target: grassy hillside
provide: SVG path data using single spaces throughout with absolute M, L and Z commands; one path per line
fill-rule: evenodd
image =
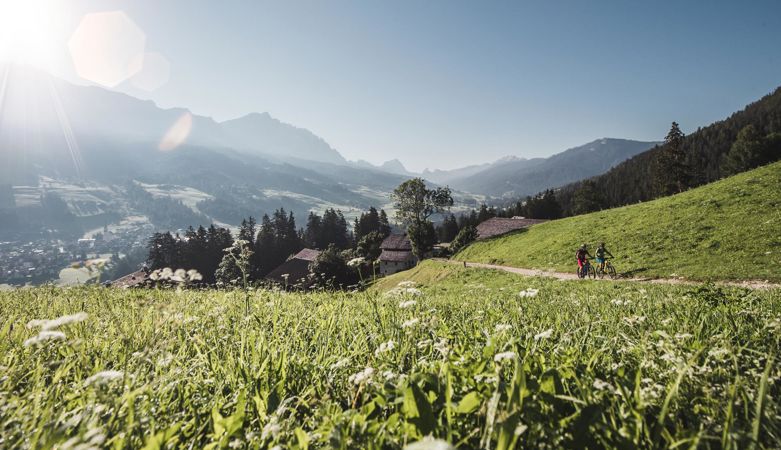
M 574 253 L 580 244 L 588 242 L 593 255 L 594 246 L 602 240 L 617 258 L 614 263 L 618 271 L 637 276 L 668 277 L 678 276 L 698 280 L 739 280 L 752 279 L 781 281 L 781 163 L 776 163 L 673 196 L 645 203 L 558 220 L 534 226 L 526 231 L 471 245 L 455 257 L 460 260 L 560 271 L 575 271 Z
M 0 447 L 5 448 L 319 448 L 399 449 L 430 435 L 457 448 L 655 448 L 711 446 L 723 448 L 775 447 L 781 438 L 781 367 L 777 353 L 781 339 L 781 290 L 757 291 L 601 282 L 564 282 L 425 262 L 415 271 L 388 278 L 397 283 L 390 292 L 290 294 L 255 290 L 249 295 L 249 315 L 243 292 L 37 288 L 0 293 Z M 421 283 L 397 285 L 411 276 Z M 61 317 L 57 323 L 33 321 Z M 413 448 L 453 448 L 432 445 Z

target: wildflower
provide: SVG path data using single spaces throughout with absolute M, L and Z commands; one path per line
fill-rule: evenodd
M 376 349 L 375 354 L 375 355 L 379 355 L 386 352 L 393 350 L 394 347 L 395 349 L 395 343 L 392 339 L 388 341 L 383 343 Z
M 191 281 L 200 281 L 204 278 L 203 277 L 198 271 L 194 269 L 191 269 L 187 271 L 187 278 Z
M 420 321 L 420 319 L 416 318 L 412 318 L 402 323 L 402 328 L 411 328 L 417 325 Z
M 423 292 L 418 289 L 413 287 L 410 287 L 403 290 L 403 293 L 413 296 L 421 296 Z
M 362 257 L 356 257 L 347 262 L 348 267 L 356 267 L 364 264 L 366 260 Z
M 454 448 L 451 444 L 446 441 L 440 439 L 436 439 L 430 436 L 425 436 L 422 440 L 409 444 L 404 447 L 404 450 L 453 450 Z
M 264 426 L 262 430 L 261 436 L 261 440 L 265 440 L 269 437 L 276 438 L 279 434 L 281 430 L 281 426 L 275 421 L 271 421 Z
M 23 346 L 28 347 L 34 345 L 38 345 L 43 343 L 47 341 L 54 340 L 56 341 L 65 340 L 66 336 L 64 333 L 57 331 L 40 331 L 39 334 L 26 340 Z
M 508 324 L 497 324 L 495 328 L 495 332 L 498 333 L 502 333 L 506 331 L 508 331 L 512 329 L 512 326 Z
M 170 276 L 171 281 L 177 282 L 179 283 L 184 282 L 186 277 L 187 277 L 186 271 L 183 269 L 177 269 L 171 277 Z
M 366 367 L 365 369 L 352 375 L 348 379 L 348 381 L 356 385 L 360 385 L 370 380 L 375 370 L 371 367 Z
M 429 339 L 425 339 L 420 341 L 416 343 L 417 348 L 422 349 L 423 349 L 431 345 L 433 341 Z
M 693 337 L 693 335 L 689 333 L 679 333 L 675 335 L 675 339 L 680 340 L 685 340 Z
M 517 354 L 512 351 L 508 351 L 506 352 L 499 353 L 494 356 L 494 361 L 497 362 L 501 362 L 505 360 L 513 360 L 517 358 Z
M 434 346 L 435 350 L 437 350 L 442 356 L 446 358 L 449 355 L 450 351 L 449 347 L 447 345 L 447 341 L 444 339 L 440 339 Z
M 645 322 L 646 318 L 646 316 L 641 316 L 633 315 L 635 316 L 625 317 L 623 318 L 624 322 L 628 324 L 629 326 L 633 326 Z
M 45 331 L 54 330 L 62 326 L 83 321 L 87 319 L 88 315 L 83 312 L 78 312 L 80 313 L 62 316 L 56 319 L 51 320 L 43 319 L 34 319 L 27 323 L 27 328 L 30 329 L 38 327 Z
M 404 309 L 409 308 L 417 304 L 418 303 L 414 300 L 408 300 L 403 302 L 402 301 L 399 305 L 399 308 Z
M 107 370 L 96 373 L 88 378 L 87 377 L 86 384 L 93 384 L 104 385 L 116 380 L 124 378 L 124 374 L 122 371 L 112 370 Z
M 539 289 L 528 288 L 528 289 L 521 291 L 519 294 L 520 297 L 534 297 L 539 293 Z
M 350 358 L 343 358 L 338 361 L 330 366 L 331 370 L 338 369 L 344 367 L 350 363 Z
M 397 284 L 397 287 L 404 288 L 415 287 L 416 285 L 416 283 L 412 281 L 406 280 L 408 281 L 402 281 Z
M 395 378 L 396 376 L 396 375 L 393 371 L 389 370 L 387 370 L 383 372 L 383 378 L 385 378 L 387 380 L 391 380 Z
M 614 387 L 609 383 L 605 381 L 598 378 L 594 380 L 593 385 L 594 388 L 601 391 L 608 391 L 612 392 L 614 391 Z
M 551 337 L 553 332 L 553 328 L 549 328 L 549 329 L 537 334 L 534 336 L 534 340 L 538 340 L 547 339 Z

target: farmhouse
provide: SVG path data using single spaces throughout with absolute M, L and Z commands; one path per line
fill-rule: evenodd
M 122 288 L 128 288 L 141 287 L 145 286 L 146 282 L 150 280 L 148 270 L 144 270 L 142 269 L 119 278 L 110 283 L 111 287 Z
M 303 287 L 308 287 L 310 283 L 308 279 L 309 273 L 309 266 L 317 257 L 320 253 L 320 250 L 308 249 L 303 249 L 264 277 L 268 280 L 288 287 L 296 286 Z
M 410 241 L 406 234 L 392 234 L 383 241 L 380 247 L 382 251 L 379 258 L 380 264 L 380 274 L 384 276 L 393 274 L 397 272 L 409 269 L 416 265 L 417 260 L 412 251 L 412 246 Z
M 537 219 L 529 219 L 517 216 L 512 218 L 498 218 L 500 217 L 491 218 L 481 223 L 476 227 L 478 240 L 488 239 L 526 228 L 539 223 L 545 222 L 545 220 Z

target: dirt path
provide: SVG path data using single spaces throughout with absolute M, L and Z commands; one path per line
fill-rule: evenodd
M 440 258 L 436 258 L 437 261 L 444 262 L 456 265 L 463 265 L 467 267 L 499 270 L 524 276 L 538 276 L 554 278 L 564 280 L 578 280 L 576 273 L 568 273 L 528 269 L 492 264 L 458 261 Z M 703 282 L 674 278 L 645 278 L 623 277 L 619 276 L 615 281 L 636 282 L 642 282 L 658 284 L 669 284 L 692 285 L 700 284 Z M 722 282 L 716 282 L 717 285 L 740 287 L 752 289 L 766 289 L 781 288 L 781 285 L 773 283 L 761 281 L 751 281 L 733 282 L 726 281 Z

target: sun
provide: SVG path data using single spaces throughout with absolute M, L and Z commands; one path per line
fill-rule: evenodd
M 54 63 L 64 46 L 57 34 L 62 24 L 62 8 L 67 2 L 52 0 L 1 0 L 0 5 L 0 62 L 9 62 L 27 64 L 42 67 L 47 67 Z

